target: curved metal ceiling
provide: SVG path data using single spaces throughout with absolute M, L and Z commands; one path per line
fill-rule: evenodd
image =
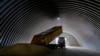
M 92 22 L 95 26 L 96 24 L 96 27 L 99 31 L 99 29 L 100 21 L 99 23 L 100 19 L 99 21 L 100 15 L 99 16 L 100 12 L 99 10 L 100 10 L 99 6 L 100 8 L 100 1 L 98 0 L 94 0 L 90 1 L 86 0 L 80 1 L 74 0 L 76 1 L 71 0 L 73 1 L 70 0 L 68 1 L 62 1 L 61 3 L 61 1 L 57 3 L 58 7 L 60 12 L 64 12 L 72 14 L 73 12 L 75 16 L 76 14 L 82 17 L 89 22 Z
M 84 20 L 85 20 L 90 23 L 94 24 L 95 27 L 98 32 L 99 35 L 100 31 L 100 21 L 99 23 L 100 19 L 100 1 L 98 0 L 81 0 L 83 1 L 77 0 L 67 0 L 69 1 L 63 0 L 31 0 L 33 1 L 29 0 L 1 0 L 0 3 L 0 9 L 1 7 L 0 12 L 1 13 L 0 16 L 1 20 L 0 21 L 0 26 L 1 24 L 0 29 L 1 33 L 0 34 L 0 46 L 2 47 L 9 46 L 15 43 L 17 43 L 17 41 L 21 39 L 20 37 L 23 33 L 24 32 L 26 27 L 36 20 L 36 18 L 40 18 L 44 16 L 46 16 L 50 18 L 55 18 L 61 14 L 59 13 L 66 13 L 74 15 L 72 16 L 77 15 L 84 18 Z
M 0 42 L 2 43 L 1 46 L 3 46 L 8 45 L 14 43 L 12 42 L 16 42 L 19 38 L 17 38 L 21 35 L 19 34 L 22 34 L 24 30 L 27 26 L 28 25 L 33 22 L 34 22 L 34 18 L 36 18 L 44 16 L 48 16 L 52 18 L 52 17 L 56 16 L 58 12 L 57 13 L 56 7 L 54 7 L 52 2 L 50 1 L 42 0 L 36 1 L 38 0 L 29 1 L 31 0 L 10 0 L 12 1 L 6 0 L 1 1 L 1 5 L 0 3 L 1 9 L 1 14 L 2 12 L 1 17 L 1 22 L 0 20 L 1 28 L 0 26 L 1 30 L 1 39 L 4 40 Z M 10 39 L 15 38 L 12 40 Z M 8 43 L 10 44 L 5 44 Z

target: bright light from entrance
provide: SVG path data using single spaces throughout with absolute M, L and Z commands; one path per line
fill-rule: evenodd
M 65 47 L 68 47 L 67 37 L 66 39 L 65 37 Z
M 58 44 L 58 36 L 56 39 L 56 44 Z

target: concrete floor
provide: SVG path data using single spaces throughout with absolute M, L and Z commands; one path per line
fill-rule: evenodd
M 85 49 L 81 47 L 74 47 L 60 48 L 54 49 L 50 49 L 44 46 L 42 46 L 31 44 L 16 44 L 16 45 L 9 47 L 0 49 L 0 56 L 6 55 L 4 56 L 8 55 L 6 56 L 100 56 L 100 52 L 93 51 L 91 50 Z
M 64 48 L 62 49 L 60 48 L 53 51 L 53 52 L 46 56 L 100 56 L 100 53 L 95 51 L 89 50 L 82 48 Z

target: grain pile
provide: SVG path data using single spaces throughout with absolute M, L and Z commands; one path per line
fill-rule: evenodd
M 20 44 L 16 44 L 10 47 L 0 49 L 0 55 L 9 55 L 20 56 L 24 55 L 22 56 L 43 56 L 49 54 L 51 51 L 52 53 L 52 50 L 46 47 L 33 44 L 28 44 L 22 43 Z

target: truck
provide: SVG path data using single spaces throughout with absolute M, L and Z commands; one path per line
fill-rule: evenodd
M 65 37 L 59 37 L 58 40 L 58 47 L 63 48 L 65 47 Z

